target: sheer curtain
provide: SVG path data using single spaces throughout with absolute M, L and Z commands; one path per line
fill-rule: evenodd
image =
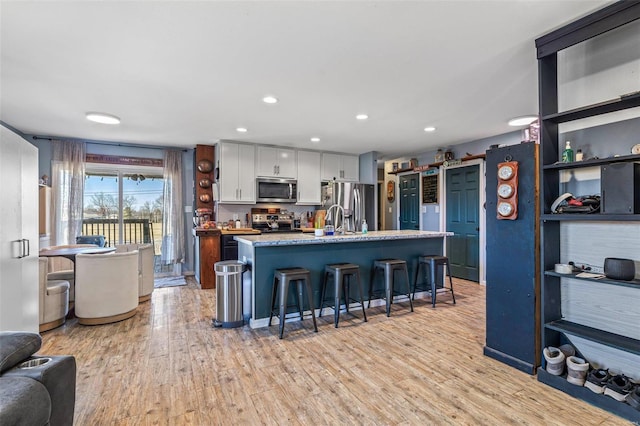
M 174 264 L 174 274 L 181 274 L 181 265 L 184 261 L 185 252 L 184 231 L 184 223 L 182 211 L 182 205 L 183 201 L 182 192 L 182 152 L 177 150 L 165 150 L 164 155 L 164 170 L 163 174 L 164 180 L 163 202 L 164 206 L 163 219 L 163 232 L 162 255 L 161 259 L 164 264 Z
M 52 181 L 53 240 L 55 245 L 75 244 L 77 236 L 81 234 L 82 226 L 83 198 L 85 175 L 85 162 L 86 144 L 82 142 L 60 141 L 53 140 L 52 145 L 53 154 L 52 159 Z

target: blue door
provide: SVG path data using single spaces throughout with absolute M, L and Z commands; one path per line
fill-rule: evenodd
M 477 282 L 479 281 L 479 165 L 450 169 L 446 173 L 446 230 L 455 234 L 447 238 L 447 253 L 451 266 L 451 272 L 453 276 L 460 278 Z
M 419 174 L 413 174 L 400 177 L 400 229 L 419 230 Z

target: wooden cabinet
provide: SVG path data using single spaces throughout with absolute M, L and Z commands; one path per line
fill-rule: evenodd
M 195 277 L 202 289 L 210 289 L 215 288 L 215 274 L 214 267 L 215 263 L 221 260 L 220 245 L 220 231 L 216 229 L 204 229 L 196 228 L 194 231 L 196 241 L 195 252 Z
M 359 156 L 341 154 L 323 153 L 322 156 L 322 180 L 329 181 L 335 179 L 339 181 L 359 181 Z
M 16 331 L 39 332 L 38 259 L 38 149 L 0 124 L 0 174 L 1 190 L 3 201 L 0 205 L 0 280 L 0 331 Z
M 296 205 L 317 205 L 321 204 L 321 180 L 320 175 L 321 153 L 312 151 L 298 151 L 298 176 L 297 180 L 298 196 Z
M 640 107 L 637 74 L 620 72 L 622 67 L 616 52 L 620 45 L 628 56 L 625 62 L 636 68 L 640 60 L 637 55 L 640 39 L 633 36 L 640 28 L 640 2 L 617 2 L 536 40 L 539 64 L 541 159 L 540 175 L 541 227 L 540 257 L 541 287 L 542 345 L 556 347 L 569 341 L 593 367 L 608 369 L 640 380 L 640 280 L 622 281 L 605 278 L 596 279 L 554 272 L 554 264 L 572 262 L 592 268 L 590 272 L 601 273 L 605 257 L 622 257 L 640 261 L 640 214 L 631 211 L 627 214 L 585 213 L 558 213 L 554 201 L 566 191 L 579 196 L 601 191 L 601 168 L 613 163 L 635 163 L 640 161 L 640 155 L 629 155 L 631 146 L 636 142 L 640 117 L 620 119 L 616 114 L 627 114 Z M 564 376 L 553 376 L 541 367 L 538 371 L 538 380 L 634 422 L 640 422 L 640 412 L 628 405 L 568 383 Z M 571 140 L 573 148 L 589 147 L 585 162 L 560 163 L 566 140 Z M 626 191 L 636 191 L 638 182 L 629 182 Z M 606 93 L 614 87 L 622 93 Z M 571 62 L 574 52 L 577 60 Z
M 220 170 L 219 175 L 219 192 L 220 202 L 224 203 L 251 204 L 255 204 L 255 145 L 241 144 L 226 142 L 222 142 L 218 144 L 220 164 L 219 165 Z
M 257 170 L 256 175 L 262 177 L 271 177 L 295 179 L 297 177 L 296 156 L 296 150 L 280 148 L 258 145 L 257 148 Z
M 197 145 L 195 152 L 195 193 L 196 209 L 209 209 L 213 211 L 213 206 L 215 201 L 213 198 L 213 183 L 215 179 L 215 175 L 214 171 L 215 167 L 215 151 L 213 146 L 205 145 Z M 210 219 L 215 220 L 213 216 Z

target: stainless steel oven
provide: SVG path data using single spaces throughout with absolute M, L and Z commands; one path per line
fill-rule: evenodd
M 267 178 L 258 178 L 256 181 L 256 201 L 259 202 L 284 203 L 295 203 L 297 199 L 297 181 L 289 179 Z

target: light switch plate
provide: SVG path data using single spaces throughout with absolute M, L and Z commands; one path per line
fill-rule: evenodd
M 422 209 L 422 213 L 426 213 L 427 211 L 426 205 L 425 207 L 423 204 Z
M 184 208 L 184 212 L 187 213 L 191 213 L 192 211 L 192 206 L 190 205 L 185 205 Z

